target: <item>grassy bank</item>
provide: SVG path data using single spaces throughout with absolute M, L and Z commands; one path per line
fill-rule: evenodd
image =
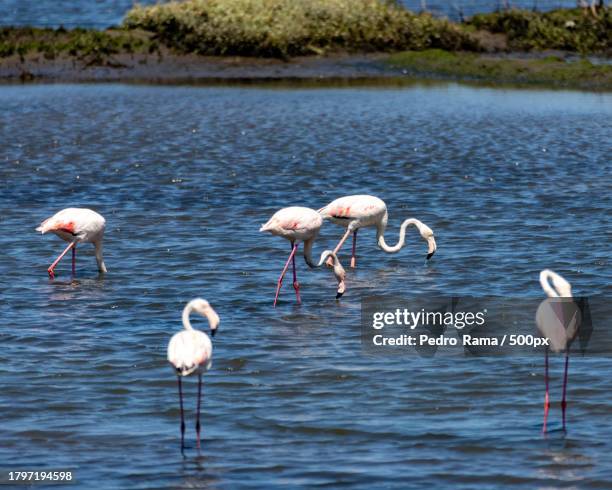
M 556 56 L 551 56 L 543 58 L 511 59 L 471 53 L 452 53 L 434 49 L 417 52 L 404 52 L 391 55 L 388 60 L 390 66 L 418 76 L 512 84 L 527 84 L 590 89 L 612 89 L 612 65 L 596 65 L 584 59 L 568 62 Z
M 24 27 L 17 28 L 0 28 L 0 59 L 18 55 L 22 60 L 29 54 L 40 54 L 47 60 L 52 60 L 58 57 L 67 56 L 93 64 L 106 64 L 114 55 L 126 53 L 154 52 L 160 45 L 151 39 L 151 34 L 136 30 L 111 29 L 104 31 L 98 31 L 82 29 L 67 30 L 62 28 L 56 29 Z
M 416 15 L 394 2 L 382 0 L 188 0 L 144 7 L 136 6 L 126 14 L 124 25 L 128 28 L 139 28 L 153 32 L 165 44 L 179 51 L 209 55 L 234 55 L 276 57 L 286 57 L 342 50 L 351 52 L 388 51 L 403 49 L 424 49 L 433 47 L 451 50 L 478 50 L 478 43 L 472 35 L 458 25 L 426 15 Z
M 511 51 L 524 51 L 554 49 L 586 53 L 609 53 L 612 48 L 612 8 L 604 8 L 595 14 L 581 9 L 562 9 L 542 13 L 515 9 L 499 12 L 475 15 L 466 22 L 465 26 L 469 29 L 504 35 L 507 49 Z
M 477 15 L 460 24 L 454 23 L 425 14 L 416 15 L 392 0 L 240 0 L 182 0 L 151 6 L 136 6 L 127 13 L 124 24 L 128 28 L 140 28 L 154 33 L 163 42 L 177 51 L 213 55 L 238 55 L 284 57 L 342 50 L 352 52 L 408 50 L 438 48 L 450 51 L 515 50 L 523 51 L 547 49 L 557 49 L 583 53 L 606 53 L 612 49 L 612 9 L 604 8 L 595 13 L 581 9 L 562 9 L 544 13 L 512 9 L 494 13 Z
M 163 78 L 180 68 L 185 77 L 192 76 L 189 68 L 198 65 L 199 77 L 223 76 L 224 71 L 212 61 L 203 61 L 203 55 L 257 57 L 261 63 L 244 71 L 244 77 L 256 77 L 267 70 L 266 60 L 286 60 L 297 55 L 393 53 L 380 76 L 385 77 L 396 67 L 419 76 L 515 83 L 535 83 L 558 86 L 611 89 L 612 83 L 610 65 L 594 65 L 587 60 L 569 62 L 556 58 L 515 56 L 519 53 L 553 50 L 606 57 L 612 55 L 612 7 L 604 8 L 595 13 L 578 9 L 566 9 L 543 13 L 515 10 L 476 15 L 462 24 L 408 11 L 398 3 L 388 0 L 182 0 L 150 6 L 136 6 L 127 13 L 122 26 L 106 30 L 25 28 L 0 27 L 0 77 L 30 79 L 52 75 L 64 79 L 69 78 L 69 73 L 100 67 L 123 69 L 121 76 L 129 78 L 130 72 L 144 78 Z M 326 73 L 347 73 L 339 63 L 335 70 L 326 65 Z M 98 70 L 94 76 L 112 79 L 112 75 Z M 242 58 L 236 63 L 245 65 L 249 63 Z
M 460 24 L 422 14 L 416 15 L 392 0 L 182 0 L 150 6 L 136 6 L 128 12 L 121 27 L 101 31 L 80 29 L 0 28 L 0 58 L 18 55 L 22 58 L 30 53 L 40 53 L 48 60 L 60 55 L 89 58 L 99 62 L 119 53 L 148 52 L 170 50 L 176 54 L 229 55 L 286 58 L 294 56 L 339 52 L 358 53 L 432 49 L 436 48 L 454 52 L 526 51 L 551 49 L 608 55 L 612 53 L 612 8 L 605 8 L 596 15 L 578 9 L 567 9 L 544 13 L 516 10 L 477 15 Z

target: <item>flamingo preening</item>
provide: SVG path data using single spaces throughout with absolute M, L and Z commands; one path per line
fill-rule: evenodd
M 67 252 L 72 249 L 72 275 L 76 275 L 76 247 L 78 243 L 83 242 L 93 243 L 95 247 L 95 255 L 97 262 L 99 271 L 103 273 L 107 273 L 102 254 L 102 243 L 105 226 L 105 219 L 99 214 L 92 210 L 83 208 L 65 208 L 43 222 L 35 229 L 43 234 L 51 232 L 70 243 L 51 265 L 48 269 L 48 273 L 51 279 L 55 278 L 54 269 Z
M 547 432 L 547 419 L 550 406 L 549 395 L 549 350 L 556 352 L 565 351 L 565 363 L 561 405 L 563 430 L 566 430 L 566 400 L 570 344 L 577 334 L 579 323 L 579 311 L 574 302 L 569 300 L 546 300 L 541 303 L 536 313 L 536 325 L 543 336 L 549 339 L 549 344 L 545 350 L 545 395 L 544 406 L 543 433 Z M 546 269 L 541 271 L 539 278 L 541 286 L 549 298 L 572 298 L 571 284 L 560 275 L 550 270 Z M 548 281 L 552 281 L 552 286 Z
M 300 241 L 304 242 L 304 258 L 308 266 L 312 268 L 320 267 L 328 257 L 332 259 L 333 271 L 338 283 L 336 299 L 340 298 L 345 291 L 345 271 L 334 252 L 327 250 L 322 253 L 319 263 L 315 264 L 311 258 L 312 247 L 323 223 L 321 215 L 313 209 L 302 207 L 287 207 L 278 211 L 260 228 L 260 232 L 266 231 L 289 240 L 291 244 L 291 253 L 278 279 L 274 305 L 276 305 L 284 276 L 291 262 L 293 267 L 293 284 L 298 304 L 300 303 L 299 285 L 296 272 L 295 257 Z
M 387 226 L 388 216 L 386 205 L 381 199 L 370 195 L 352 195 L 336 199 L 318 211 L 324 219 L 328 219 L 333 223 L 347 228 L 346 232 L 334 249 L 334 253 L 338 252 L 350 234 L 353 233 L 353 243 L 350 267 L 356 267 L 356 246 L 358 229 L 365 227 L 377 227 L 377 241 L 380 248 L 387 253 L 394 253 L 398 251 L 404 246 L 406 230 L 409 225 L 416 226 L 423 239 L 427 240 L 428 246 L 427 260 L 432 257 L 437 248 L 433 232 L 429 227 L 417 219 L 413 218 L 408 219 L 403 222 L 400 229 L 399 241 L 396 245 L 390 246 L 385 242 L 384 234 Z
M 198 392 L 196 418 L 197 448 L 200 449 L 200 414 L 202 383 L 202 373 L 207 371 L 212 366 L 212 343 L 209 337 L 203 332 L 193 328 L 189 318 L 191 313 L 195 312 L 207 318 L 212 336 L 214 336 L 220 321 L 219 316 L 206 300 L 198 298 L 189 301 L 183 310 L 182 319 L 184 330 L 174 335 L 169 342 L 167 352 L 167 358 L 177 373 L 181 422 L 180 428 L 181 432 L 181 450 L 183 450 L 185 429 L 182 388 L 182 377 L 194 374 L 198 374 Z

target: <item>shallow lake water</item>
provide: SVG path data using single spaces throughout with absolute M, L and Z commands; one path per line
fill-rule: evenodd
M 0 342 L 0 467 L 5 468 L 72 468 L 83 488 L 286 488 L 309 487 L 398 488 L 610 488 L 612 482 L 611 359 L 583 357 L 571 361 L 567 434 L 554 430 L 546 440 L 540 433 L 544 384 L 542 358 L 434 358 L 365 356 L 360 345 L 360 300 L 376 294 L 542 297 L 537 272 L 548 266 L 571 280 L 575 294 L 604 297 L 612 293 L 610 264 L 612 200 L 610 175 L 612 96 L 577 92 L 493 89 L 419 84 L 392 88 L 211 87 L 112 85 L 33 85 L 0 87 Z M 287 241 L 257 231 L 277 209 L 291 204 L 319 208 L 339 195 L 368 192 L 385 199 L 390 213 L 389 242 L 395 242 L 401 220 L 417 216 L 437 234 L 438 252 L 426 263 L 426 245 L 413 230 L 401 252 L 389 256 L 376 248 L 374 229 L 360 231 L 357 270 L 349 270 L 347 295 L 335 302 L 335 281 L 328 270 L 308 270 L 301 258 L 298 262 L 303 304 L 297 307 L 290 281 L 286 281 L 278 308 L 272 308 L 276 280 L 290 250 Z M 167 341 L 180 328 L 183 303 L 200 294 L 210 301 L 223 319 L 214 343 L 214 363 L 204 382 L 202 455 L 194 450 L 195 379 L 186 380 L 187 448 L 184 458 L 179 451 L 179 413 L 176 380 L 164 357 Z M 60 262 L 55 281 L 48 280 L 46 268 L 65 246 L 63 241 L 33 230 L 45 218 L 67 206 L 93 207 L 106 217 L 105 258 L 109 273 L 98 277 L 91 244 L 78 248 L 76 281 L 70 281 L 70 259 Z M 562 359 L 552 359 L 552 429 L 559 429 Z M 333 247 L 343 230 L 326 222 L 314 252 Z

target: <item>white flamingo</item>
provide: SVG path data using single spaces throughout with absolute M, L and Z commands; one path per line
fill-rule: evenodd
M 404 246 L 407 226 L 415 225 L 423 239 L 427 240 L 428 246 L 427 260 L 432 257 L 437 248 L 433 232 L 429 227 L 417 219 L 413 218 L 408 219 L 403 222 L 400 229 L 399 241 L 396 245 L 390 246 L 385 242 L 384 234 L 387 226 L 388 216 L 386 204 L 380 199 L 371 195 L 352 195 L 336 199 L 318 211 L 324 219 L 328 219 L 333 223 L 348 229 L 333 251 L 338 252 L 350 234 L 353 233 L 353 244 L 351 260 L 351 267 L 356 267 L 356 245 L 358 229 L 365 227 L 377 227 L 377 241 L 380 248 L 387 253 L 394 253 L 398 251 Z
M 336 299 L 340 298 L 345 291 L 345 271 L 334 252 L 327 250 L 322 253 L 319 263 L 315 264 L 312 260 L 311 254 L 314 241 L 318 235 L 323 222 L 321 215 L 314 210 L 309 208 L 296 206 L 284 208 L 278 211 L 260 228 L 260 232 L 269 232 L 274 235 L 282 237 L 290 241 L 291 245 L 291 253 L 278 279 L 274 305 L 276 305 L 284 276 L 291 261 L 293 265 L 293 282 L 298 304 L 300 303 L 299 284 L 297 280 L 295 261 L 295 256 L 300 241 L 304 243 L 304 258 L 308 266 L 312 268 L 320 267 L 328 257 L 332 260 L 334 274 L 338 282 Z
M 203 332 L 193 328 L 189 318 L 191 313 L 195 312 L 207 318 L 212 336 L 214 336 L 220 321 L 219 316 L 206 300 L 199 298 L 189 301 L 183 309 L 182 318 L 184 330 L 175 334 L 168 343 L 167 358 L 177 373 L 181 420 L 181 451 L 184 447 L 184 439 L 185 429 L 182 388 L 182 377 L 194 374 L 198 374 L 198 390 L 196 423 L 197 447 L 200 450 L 200 404 L 202 388 L 202 373 L 206 372 L 212 366 L 212 343 L 209 337 Z
M 70 243 L 51 265 L 48 269 L 48 273 L 51 278 L 55 277 L 54 270 L 56 266 L 68 251 L 72 249 L 72 275 L 74 276 L 76 272 L 76 247 L 78 243 L 85 242 L 93 243 L 95 247 L 95 255 L 99 271 L 103 273 L 107 272 L 102 253 L 102 243 L 105 226 L 105 219 L 99 214 L 91 209 L 81 208 L 65 208 L 43 222 L 35 229 L 43 234 L 51 232 Z
M 562 412 L 563 429 L 566 429 L 566 397 L 567 387 L 570 343 L 577 334 L 580 319 L 578 309 L 573 301 L 555 301 L 545 300 L 540 305 L 536 313 L 536 325 L 543 336 L 549 339 L 550 346 L 545 348 L 545 391 L 543 433 L 547 431 L 547 420 L 550 406 L 549 395 L 549 366 L 548 351 L 559 352 L 565 350 L 565 363 L 561 406 Z M 546 269 L 541 271 L 539 279 L 542 288 L 549 298 L 572 298 L 572 292 L 570 283 L 558 274 L 550 270 Z

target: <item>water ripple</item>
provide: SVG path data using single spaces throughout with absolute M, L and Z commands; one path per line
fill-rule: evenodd
M 396 89 L 292 89 L 58 85 L 0 87 L 0 209 L 0 278 L 2 282 L 0 376 L 1 461 L 7 466 L 73 467 L 81 483 L 102 488 L 253 488 L 333 486 L 404 488 L 442 487 L 465 488 L 608 488 L 611 480 L 608 359 L 578 359 L 571 365 L 569 436 L 540 437 L 543 382 L 541 360 L 374 358 L 362 355 L 359 336 L 360 298 L 388 292 L 409 297 L 424 294 L 541 296 L 536 272 L 547 266 L 568 276 L 579 294 L 606 295 L 611 292 L 610 96 L 584 93 L 474 89 L 450 85 Z M 278 309 L 271 309 L 276 279 L 289 251 L 287 242 L 257 232 L 274 210 L 292 203 L 318 208 L 337 196 L 356 192 L 380 195 L 390 210 L 390 235 L 396 234 L 401 220 L 414 215 L 434 228 L 440 249 L 431 263 L 424 262 L 425 244 L 414 235 L 399 255 L 378 252 L 372 229 L 360 233 L 359 268 L 349 273 L 349 291 L 339 304 L 334 301 L 335 283 L 327 270 L 310 271 L 299 261 L 303 306 L 295 306 L 290 285 L 284 289 Z M 178 408 L 175 380 L 164 359 L 167 340 L 180 327 L 180 311 L 185 301 L 198 294 L 207 297 L 222 316 L 212 371 L 205 376 L 203 403 L 204 447 L 201 458 L 194 455 L 195 383 L 186 382 L 188 459 L 178 452 Z M 90 245 L 78 250 L 78 280 L 69 281 L 69 261 L 59 265 L 57 280 L 49 282 L 45 269 L 62 247 L 60 241 L 33 231 L 40 220 L 68 205 L 95 207 L 108 219 L 105 253 L 109 274 L 98 277 Z M 326 224 L 314 253 L 333 246 L 341 229 Z M 553 358 L 553 395 L 560 394 L 560 362 Z

